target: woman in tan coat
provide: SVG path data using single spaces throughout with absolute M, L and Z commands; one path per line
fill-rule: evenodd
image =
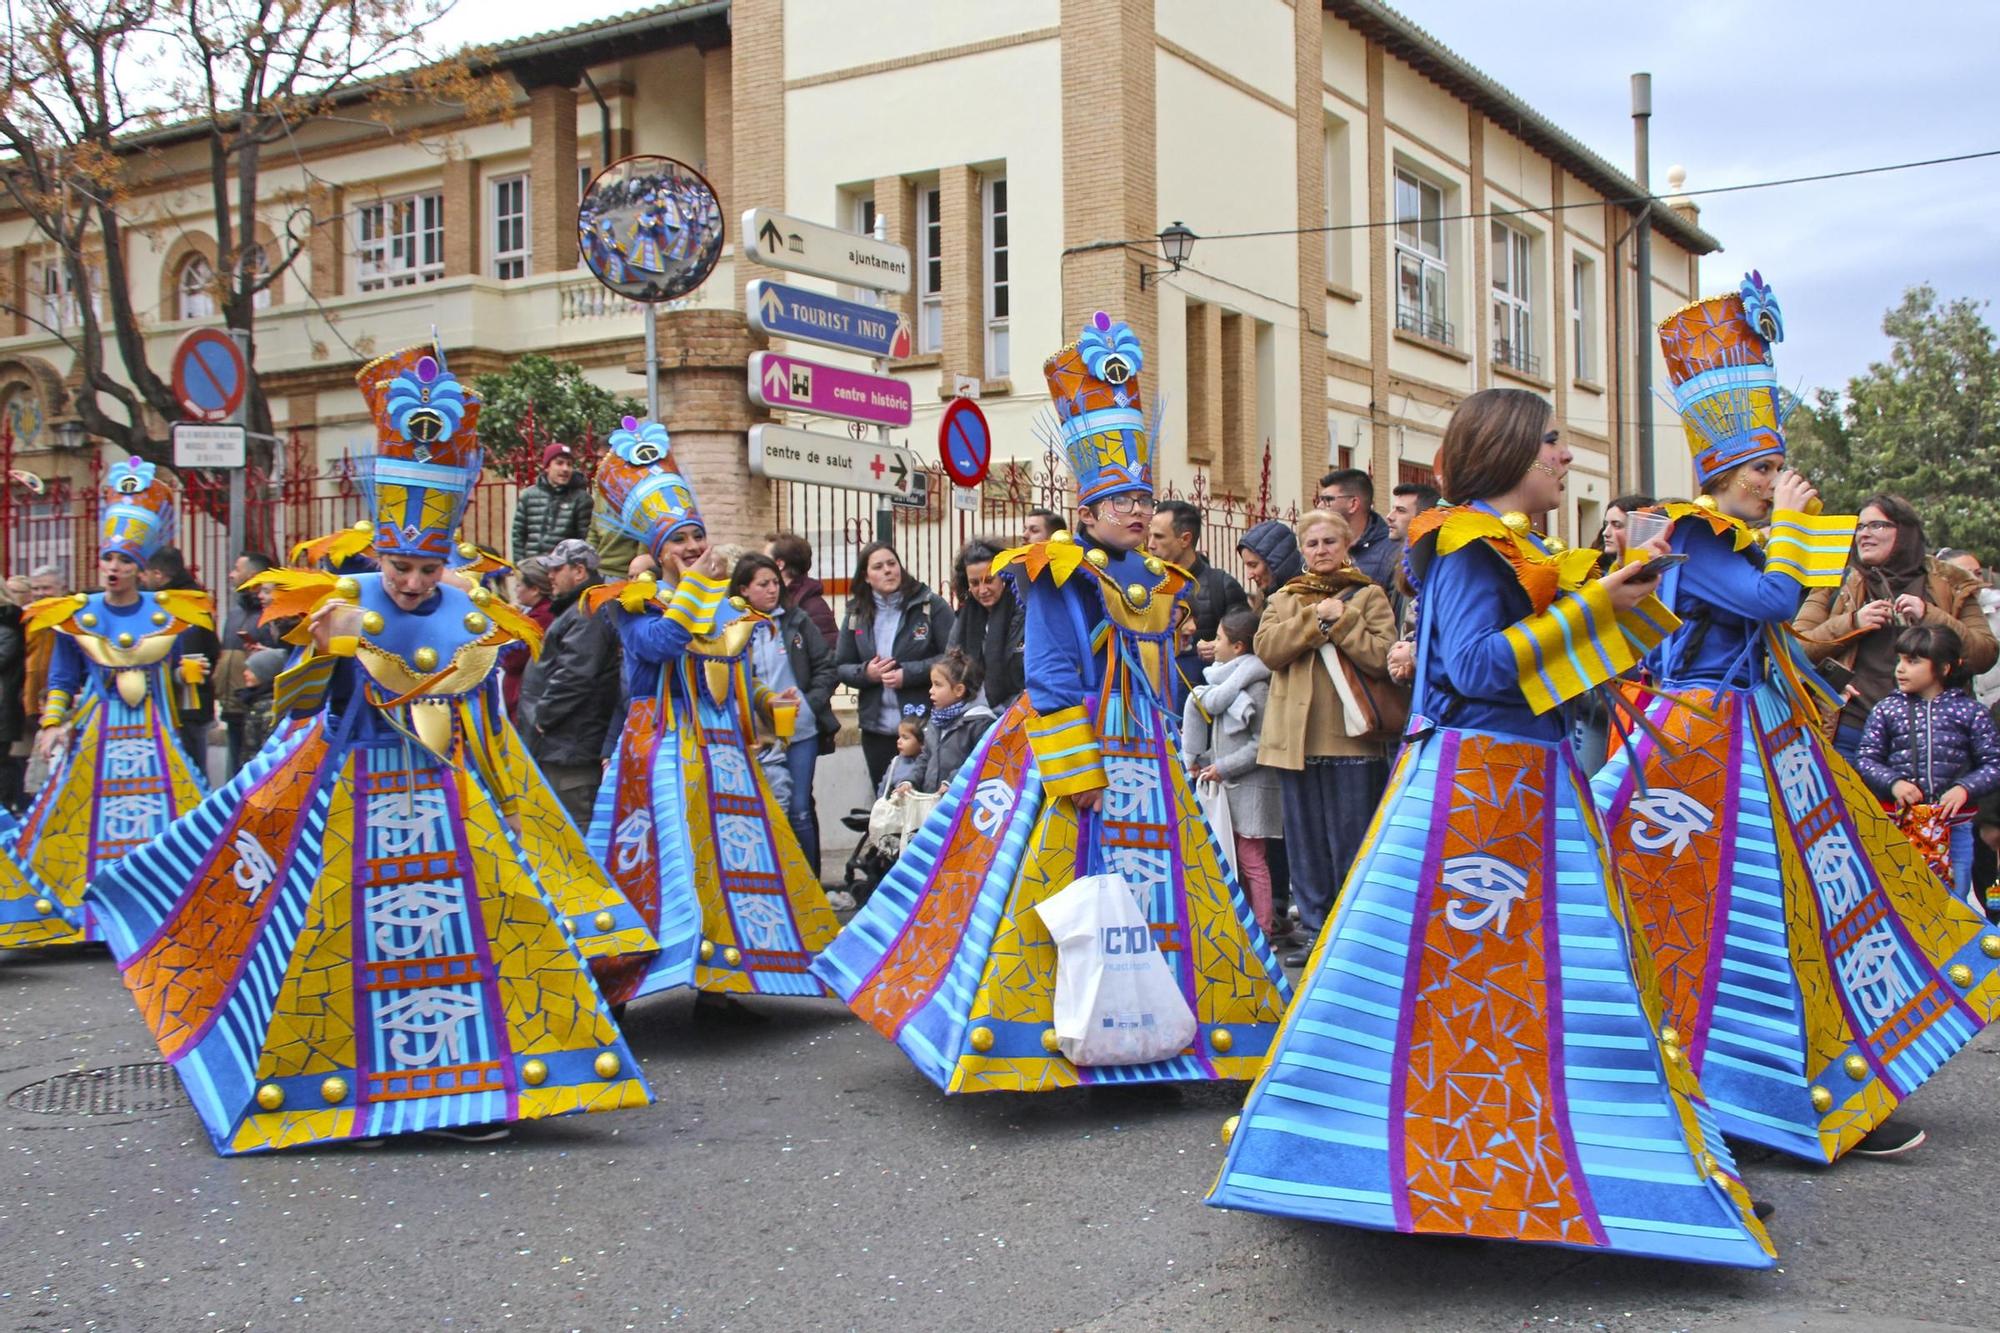
M 1327 646 L 1372 681 L 1387 684 L 1387 653 L 1396 636 L 1393 609 L 1385 591 L 1354 566 L 1349 557 L 1351 530 L 1340 516 L 1316 510 L 1301 519 L 1296 529 L 1306 571 L 1271 593 L 1255 638 L 1255 652 L 1271 672 L 1270 692 L 1257 761 L 1282 772 L 1286 854 L 1290 865 L 1293 895 L 1305 937 L 1286 964 L 1302 966 L 1359 849 L 1387 781 L 1387 740 L 1352 734 L 1334 674 L 1340 668 Z

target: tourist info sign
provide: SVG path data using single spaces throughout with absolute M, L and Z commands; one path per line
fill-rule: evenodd
M 789 271 L 805 273 L 856 286 L 897 293 L 910 291 L 912 270 L 909 250 L 868 236 L 804 221 L 763 207 L 744 212 L 741 235 L 749 260 Z
M 748 386 L 751 398 L 763 407 L 836 417 L 879 426 L 906 427 L 912 422 L 913 404 L 910 387 L 900 380 L 841 369 L 774 352 L 752 353 L 748 363 Z
M 880 359 L 900 359 L 910 355 L 912 342 L 907 320 L 899 312 L 767 280 L 755 280 L 746 285 L 745 308 L 751 326 L 766 335 L 804 341 Z
M 889 444 L 772 425 L 759 425 L 749 431 L 749 468 L 755 476 L 839 487 L 895 496 L 905 495 L 924 472 L 923 464 L 912 451 Z

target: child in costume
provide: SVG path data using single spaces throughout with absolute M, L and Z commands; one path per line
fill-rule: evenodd
M 213 603 L 204 592 L 179 590 L 145 591 L 138 578 L 147 561 L 176 538 L 177 508 L 173 489 L 150 462 L 129 458 L 110 467 L 103 489 L 99 569 L 103 591 L 37 601 L 26 609 L 24 629 L 56 633 L 36 754 L 52 763 L 51 775 L 20 826 L 0 829 L 0 948 L 102 939 L 102 933 L 83 895 L 95 876 L 198 805 L 206 792 L 205 778 L 181 744 L 178 711 L 211 665 L 202 657 L 182 657 L 177 638 L 189 626 L 214 627 Z
M 566 857 L 538 826 L 567 825 L 544 786 L 532 786 L 498 713 L 497 654 L 534 628 L 484 590 L 447 572 L 453 533 L 481 468 L 474 400 L 431 349 L 418 348 L 367 364 L 357 378 L 377 421 L 378 447 L 361 474 L 375 518 L 370 532 L 382 572 L 348 576 L 278 569 L 256 577 L 277 587 L 267 616 L 309 615 L 295 632 L 307 651 L 276 679 L 279 732 L 227 786 L 92 884 L 91 900 L 149 1030 L 178 1072 L 219 1153 L 230 1154 L 420 1131 L 475 1132 L 499 1122 L 644 1105 L 651 1094 L 596 985 L 576 937 L 589 930 L 605 948 L 651 951 L 652 940 L 626 903 L 580 851 Z
M 711 551 L 692 489 L 674 467 L 668 433 L 661 424 L 626 418 L 598 467 L 599 512 L 613 529 L 644 544 L 662 571 L 586 592 L 587 610 L 616 617 L 624 657 L 630 712 L 598 797 L 589 837 L 591 848 L 661 940 L 659 956 L 605 985 L 616 1003 L 692 983 L 705 1011 L 725 1011 L 736 994 L 823 995 L 806 966 L 838 929 L 831 908 L 756 760 L 756 719 L 772 724 L 774 702 L 800 703 L 796 688 L 779 695 L 755 680 L 749 664 L 753 632 L 771 623 L 742 597 L 726 598 L 727 568 L 720 552 Z
M 1665 573 L 1661 596 L 1686 623 L 1651 663 L 1659 695 L 1645 708 L 1640 735 L 1613 755 L 1593 783 L 1618 867 L 1657 962 L 1667 1023 L 1727 1133 L 1820 1162 L 1852 1150 L 1885 1155 L 1916 1146 L 1923 1133 L 1910 1124 L 1885 1125 L 1892 1110 L 2000 1009 L 2000 939 L 1950 894 L 1878 806 L 1858 773 L 1828 747 L 1819 722 L 1838 702 L 1812 672 L 1788 626 L 1810 589 L 1840 583 L 1856 520 L 1818 515 L 1813 487 L 1786 468 L 1772 346 L 1782 338 L 1782 315 L 1770 288 L 1753 272 L 1734 293 L 1686 306 L 1663 322 L 1661 337 L 1703 494 L 1694 503 L 1663 506 L 1680 564 Z
M 1527 515 L 1558 508 L 1570 457 L 1543 398 L 1506 388 L 1471 394 L 1452 416 L 1438 458 L 1450 501 L 1410 524 L 1406 569 L 1422 600 L 1410 731 L 1359 857 L 1309 962 L 1295 1003 L 1240 1116 L 1224 1126 L 1227 1154 L 1211 1204 L 1386 1230 L 1528 1241 L 1751 1267 L 1770 1267 L 1773 1253 L 1679 1047 L 1659 1034 L 1659 995 L 1566 735 L 1562 704 L 1630 667 L 1677 623 L 1649 594 L 1656 582 L 1636 564 L 1599 578 L 1595 550 L 1564 548 L 1534 533 Z
M 1986 907 L 1972 885 L 1972 815 L 1979 800 L 2000 791 L 2000 732 L 1991 715 L 1962 688 L 1949 685 L 1962 664 L 1962 644 L 1956 632 L 1946 625 L 1920 624 L 1904 629 L 1898 639 L 1897 691 L 1879 701 L 1871 711 L 1858 748 L 1856 766 L 1877 796 L 1893 801 L 1905 829 L 1935 821 L 1947 825 L 1945 881 L 1981 916 Z
M 1045 363 L 1061 443 L 1077 477 L 1085 537 L 1064 534 L 996 557 L 1026 614 L 1025 693 L 989 731 L 878 889 L 813 970 L 946 1092 L 1049 1089 L 1063 1086 L 1248 1077 L 1274 1032 L 1288 994 L 1281 968 L 1229 873 L 1185 778 L 1169 702 L 1175 611 L 1192 584 L 1189 575 L 1143 552 L 1153 507 L 1149 435 L 1140 400 L 1141 347 L 1132 329 L 1099 313 L 1079 339 Z M 1193 1045 L 1174 1057 L 1136 1065 L 1079 1067 L 1062 1055 L 1053 1022 L 1057 949 L 1034 908 L 1080 877 L 1101 873 L 1125 879 L 1200 1026 Z

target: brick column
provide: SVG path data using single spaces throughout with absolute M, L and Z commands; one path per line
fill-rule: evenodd
M 344 192 L 340 186 L 315 183 L 308 187 L 307 203 L 314 223 L 308 246 L 309 288 L 312 295 L 323 300 L 341 296 L 347 250 L 347 220 L 344 214 Z
M 1261 442 L 1256 438 L 1257 410 L 1256 319 L 1243 313 L 1225 312 L 1219 317 L 1220 371 L 1220 434 L 1211 477 L 1214 488 L 1241 498 L 1253 491 L 1261 460 Z
M 904 293 L 882 293 L 884 302 L 901 313 L 911 329 L 913 349 L 916 318 L 918 280 L 914 272 L 917 247 L 916 226 L 916 198 L 914 188 L 900 176 L 877 178 L 874 184 L 874 200 L 876 215 L 889 243 L 904 247 L 912 256 L 913 278 L 910 290 Z
M 718 196 L 725 225 L 725 235 L 732 244 L 741 240 L 737 235 L 742 209 L 736 205 L 734 171 L 732 55 L 728 46 L 703 52 L 704 94 L 704 159 L 701 169 Z
M 477 165 L 469 159 L 453 158 L 443 164 L 441 189 L 444 214 L 444 276 L 448 278 L 480 272 L 483 244 Z
M 1063 247 L 1153 237 L 1161 228 L 1157 196 L 1156 43 L 1152 0 L 1061 0 Z M 1068 254 L 1063 263 L 1062 343 L 1073 340 L 1093 312 L 1102 310 L 1129 323 L 1149 350 L 1158 337 L 1157 295 L 1139 288 L 1141 257 L 1122 248 Z M 1022 348 L 1024 364 L 1038 359 L 1036 349 Z M 1157 243 L 1144 239 L 1140 247 L 1157 251 Z
M 784 0 L 735 0 L 731 8 L 730 103 L 734 186 L 731 223 L 739 222 L 741 213 L 753 207 L 785 208 Z M 738 261 L 735 279 L 738 288 L 754 279 L 782 279 L 783 272 Z
M 940 178 L 941 252 L 944 290 L 939 395 L 950 397 L 954 374 L 985 379 L 984 324 L 984 246 L 980 176 L 967 166 L 943 167 Z
M 1322 100 L 1322 9 L 1318 6 L 1294 5 L 1295 21 L 1294 103 L 1296 116 L 1297 226 L 1298 307 L 1302 315 L 1298 334 L 1299 372 L 1299 436 L 1294 453 L 1300 472 L 1299 486 L 1311 485 L 1328 457 L 1326 372 L 1328 336 L 1325 326 L 1327 237 L 1324 232 L 1302 230 L 1322 226 L 1321 209 L 1325 191 L 1325 116 Z M 1274 501 L 1290 490 L 1291 463 L 1286 460 L 1283 441 L 1274 441 Z
M 1185 424 L 1189 463 L 1206 466 L 1212 474 L 1223 435 L 1223 379 L 1222 308 L 1211 303 L 1191 302 L 1186 307 L 1186 395 Z
M 747 431 L 769 418 L 749 401 L 745 387 L 746 358 L 761 345 L 740 313 L 732 310 L 673 310 L 659 313 L 662 415 L 672 433 L 676 461 L 693 484 L 713 541 L 759 544 L 775 522 L 771 484 L 748 474 Z
M 529 176 L 531 245 L 536 273 L 557 272 L 575 268 L 582 264 L 577 241 L 578 178 L 577 99 L 574 87 L 543 83 L 529 90 L 529 112 L 531 135 Z

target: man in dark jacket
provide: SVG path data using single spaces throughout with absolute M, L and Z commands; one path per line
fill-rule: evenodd
M 190 691 L 175 685 L 175 694 L 181 705 L 177 714 L 177 725 L 185 751 L 205 780 L 208 769 L 209 734 L 215 719 L 215 683 L 212 676 L 223 645 L 214 629 L 192 624 L 177 636 L 177 645 L 182 658 L 197 657 L 203 662 L 204 680 Z M 152 556 L 141 579 L 149 590 L 204 591 L 191 573 L 178 547 L 166 546 Z
M 619 641 L 610 616 L 585 614 L 580 602 L 584 591 L 600 582 L 597 553 L 583 539 L 565 539 L 543 558 L 550 575 L 553 615 L 539 656 L 525 672 L 520 695 L 521 729 L 532 757 L 579 830 L 587 830 L 603 773 L 601 754 L 619 699 L 621 659 Z
M 512 561 L 517 565 L 529 558 L 546 554 L 564 540 L 590 538 L 594 508 L 588 479 L 577 471 L 573 452 L 567 444 L 552 443 L 543 450 L 541 479 L 521 492 L 517 500 L 512 532 Z
M 1176 663 L 1182 691 L 1202 680 L 1202 673 L 1213 658 L 1213 644 L 1221 619 L 1231 611 L 1249 606 L 1247 596 L 1241 584 L 1226 571 L 1212 565 L 1200 553 L 1201 513 L 1193 504 L 1182 500 L 1159 501 L 1149 532 L 1148 549 L 1153 556 L 1182 568 L 1194 577 L 1195 585 L 1188 603 L 1193 619 L 1180 633 Z
M 1348 523 L 1351 537 L 1349 553 L 1353 564 L 1385 589 L 1393 586 L 1395 564 L 1400 555 L 1400 544 L 1394 539 L 1387 521 L 1372 509 L 1373 483 L 1370 474 L 1359 469 L 1349 468 L 1329 472 L 1320 480 L 1315 507 L 1337 514 Z

